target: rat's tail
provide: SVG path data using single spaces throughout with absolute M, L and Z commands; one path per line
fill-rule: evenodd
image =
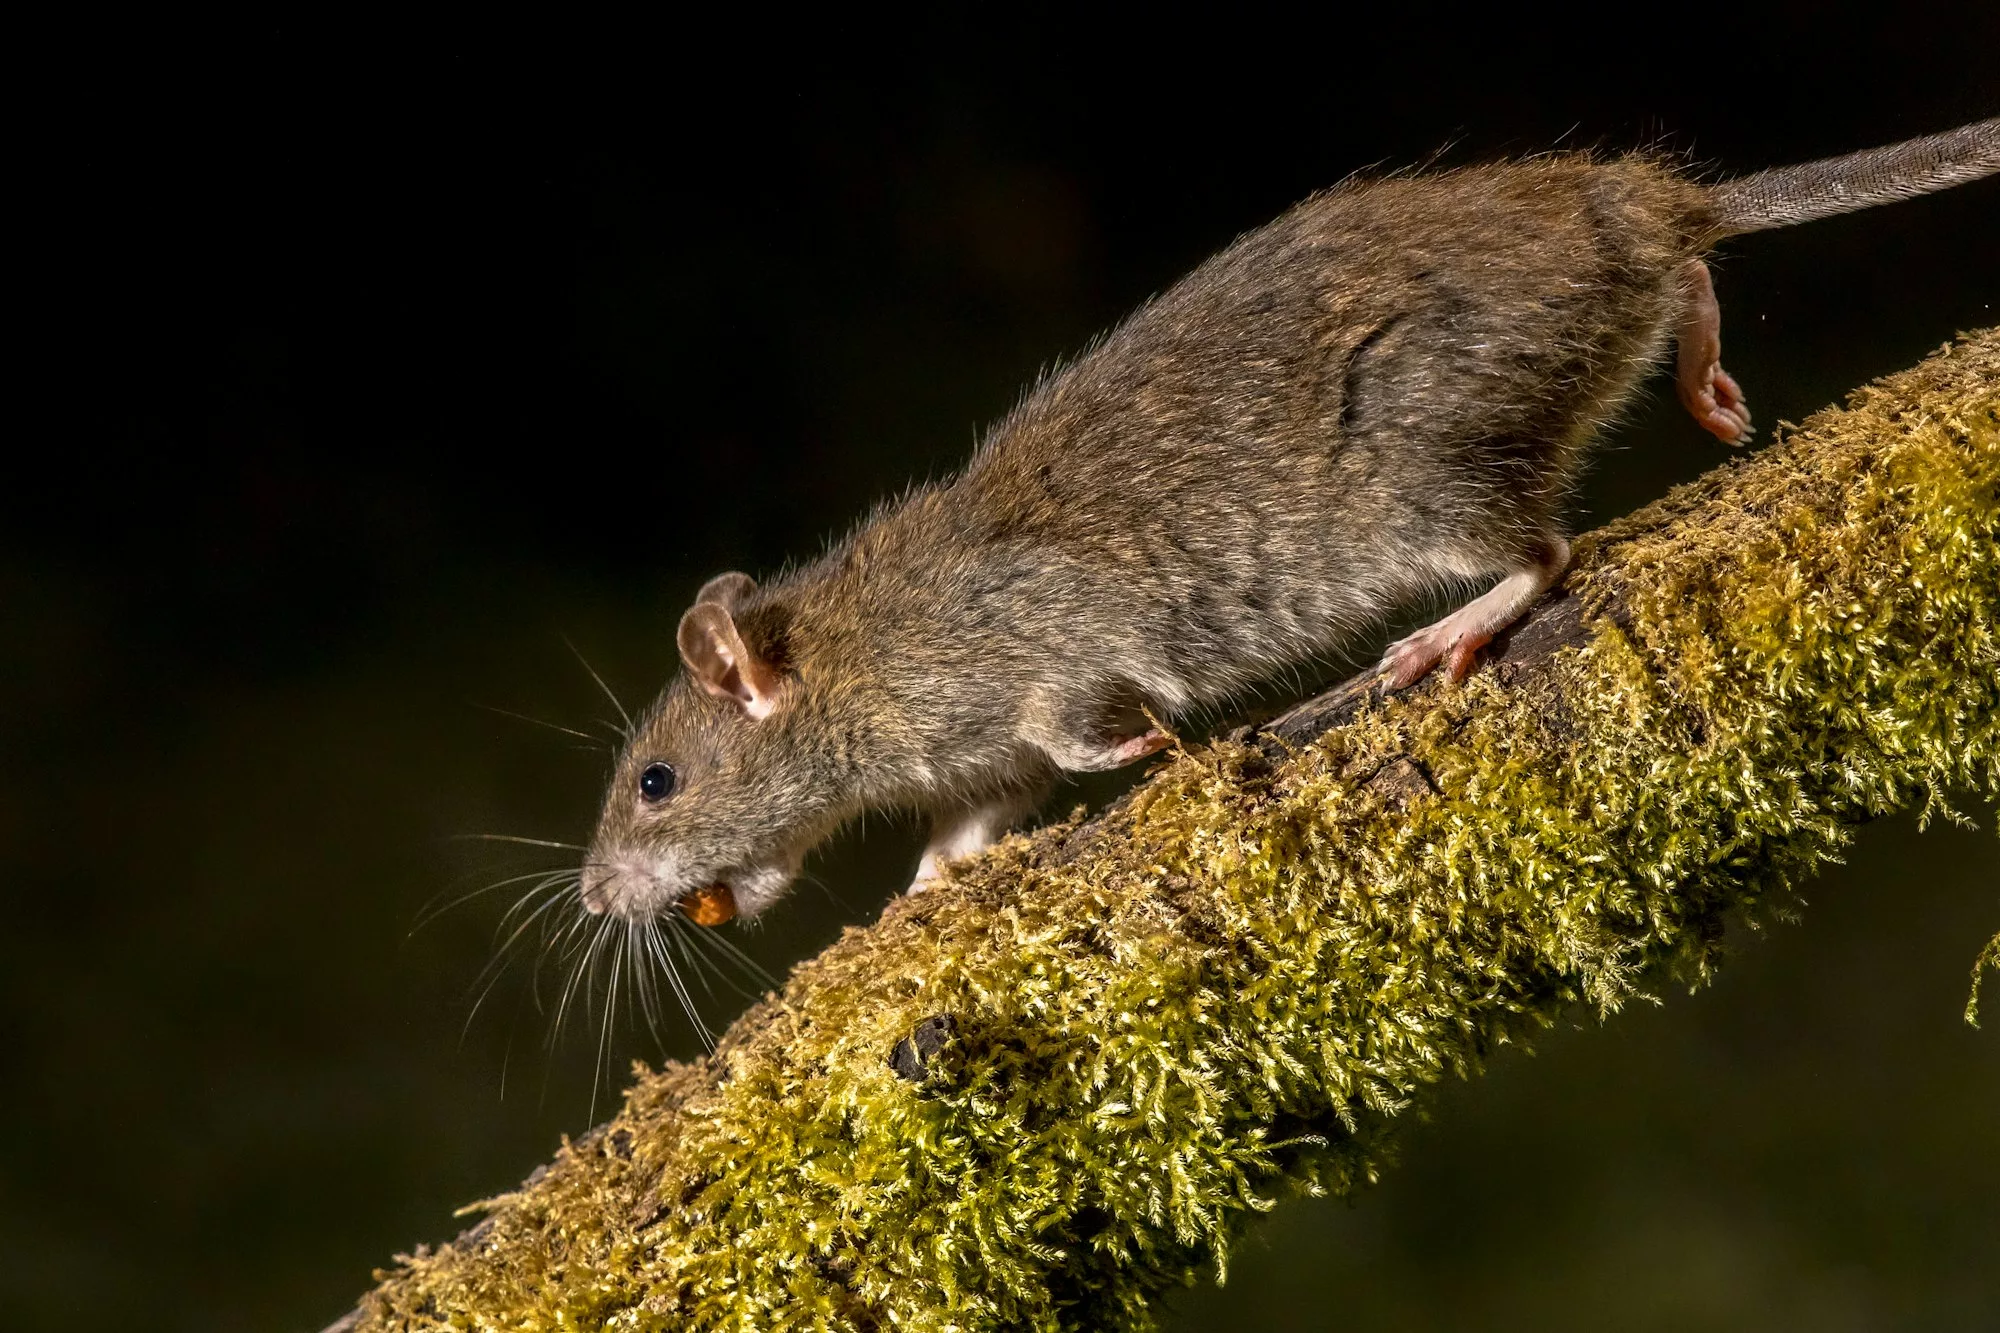
M 1724 236 L 1782 227 L 1935 192 L 2000 172 L 2000 117 L 1891 145 L 1746 176 L 1712 187 L 1711 198 L 1718 235 Z

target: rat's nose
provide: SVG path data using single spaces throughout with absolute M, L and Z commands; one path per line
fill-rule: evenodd
M 596 916 L 619 909 L 620 905 L 643 899 L 651 885 L 651 876 L 628 865 L 618 863 L 606 864 L 598 863 L 585 871 L 581 878 L 581 900 L 585 910 Z
M 631 864 L 623 860 L 613 860 L 608 863 L 594 862 L 582 877 L 580 897 L 584 908 L 593 915 L 612 913 L 636 919 L 656 910 L 665 893 L 657 867 Z

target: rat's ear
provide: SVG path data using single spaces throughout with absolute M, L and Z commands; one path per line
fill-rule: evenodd
M 713 603 L 733 612 L 738 603 L 756 589 L 757 585 L 751 577 L 744 573 L 734 571 L 721 574 L 707 581 L 699 591 L 695 599 L 695 604 Z
M 680 654 L 691 679 L 705 692 L 735 704 L 751 719 L 763 719 L 775 709 L 779 678 L 771 666 L 746 647 L 728 607 L 703 599 L 684 614 L 677 635 Z

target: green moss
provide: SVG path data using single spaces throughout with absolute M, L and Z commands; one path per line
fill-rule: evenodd
M 1232 1238 L 1284 1188 L 1349 1193 L 1374 1178 L 1392 1118 L 1441 1076 L 1476 1072 L 1494 1047 L 1529 1036 L 1579 1000 L 1613 1012 L 1657 964 L 1694 983 L 1714 966 L 1723 915 L 1786 913 L 1794 883 L 1839 849 L 1853 820 L 1908 807 L 1943 813 L 1950 789 L 2000 790 L 2000 335 L 1987 330 L 1815 417 L 1790 438 L 1580 542 L 1571 588 L 1608 613 L 1589 640 L 1534 671 L 1421 690 L 1374 710 L 1278 763 L 1227 743 L 1176 755 L 1103 830 L 1058 827 L 1008 843 L 843 938 L 738 1023 L 712 1060 L 641 1076 L 610 1129 L 576 1144 L 456 1244 L 405 1258 L 364 1302 L 360 1328 L 1036 1329 L 1146 1327 L 1162 1291 L 1224 1268 Z M 950 1016 L 951 1037 L 915 1081 L 891 1069 L 895 1045 L 935 1015 Z M 1371 781 L 1396 764 L 1431 784 Z

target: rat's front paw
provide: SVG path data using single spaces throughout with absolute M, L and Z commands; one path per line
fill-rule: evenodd
M 940 876 L 939 860 L 928 850 L 921 858 L 913 879 L 904 892 L 909 895 L 921 892 L 936 883 Z
M 1108 769 L 1120 767 L 1159 752 L 1172 743 L 1172 738 L 1164 731 L 1154 728 L 1136 736 L 1115 740 L 1106 748 L 1104 767 Z
M 1117 769 L 1161 751 L 1173 743 L 1173 737 L 1160 728 L 1150 728 L 1140 734 L 1080 737 L 1072 740 L 1066 738 L 1060 745 L 1049 750 L 1050 756 L 1062 770 L 1073 772 L 1093 772 Z

